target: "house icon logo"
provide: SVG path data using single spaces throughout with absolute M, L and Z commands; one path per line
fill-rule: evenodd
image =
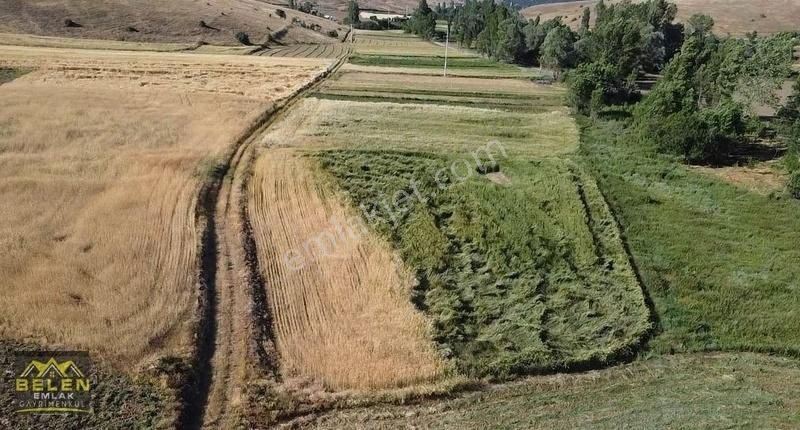
M 14 364 L 14 375 L 15 409 L 16 413 L 50 414 L 55 413 L 91 413 L 91 393 L 92 383 L 89 377 L 91 370 L 88 352 L 66 352 L 40 351 L 38 352 L 26 352 L 17 354 Z

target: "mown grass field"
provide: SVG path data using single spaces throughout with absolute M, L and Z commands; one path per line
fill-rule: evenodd
M 610 362 L 621 352 L 634 347 L 651 326 L 641 290 L 632 271 L 611 215 L 592 181 L 574 165 L 559 160 L 501 159 L 503 178 L 498 182 L 472 172 L 473 166 L 455 158 L 385 151 L 328 151 L 315 154 L 323 168 L 331 173 L 353 203 L 365 210 L 372 227 L 397 248 L 406 263 L 416 274 L 418 284 L 411 300 L 433 320 L 434 338 L 448 358 L 453 358 L 461 372 L 469 376 L 506 378 L 510 376 Z M 422 196 L 394 210 L 387 210 L 384 200 L 408 192 L 411 183 Z

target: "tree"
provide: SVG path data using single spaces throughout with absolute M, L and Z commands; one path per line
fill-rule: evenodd
M 615 73 L 614 67 L 611 64 L 600 62 L 594 63 L 585 63 L 580 65 L 567 76 L 567 81 L 569 89 L 568 97 L 570 105 L 578 112 L 584 114 L 595 113 L 614 91 L 613 84 Z
M 429 6 L 426 0 L 420 0 L 418 7 L 414 12 L 411 19 L 407 23 L 407 30 L 424 38 L 429 39 L 433 37 L 435 33 L 436 22 L 433 11 Z
M 555 70 L 557 77 L 563 68 L 570 66 L 574 57 L 574 52 L 573 45 L 575 41 L 573 34 L 570 29 L 564 26 L 559 26 L 549 31 L 542 44 L 541 49 L 540 63 L 542 66 Z
M 704 37 L 711 32 L 714 25 L 714 20 L 710 16 L 701 14 L 693 14 L 687 22 L 686 33 L 691 36 Z
M 356 26 L 360 23 L 360 8 L 357 0 L 349 0 L 348 4 L 348 8 L 347 15 L 345 18 L 344 23 Z
M 527 55 L 532 61 L 529 62 L 539 64 L 541 53 L 541 47 L 548 33 L 555 28 L 565 26 L 562 22 L 560 17 L 555 18 L 544 22 L 541 22 L 538 16 L 534 21 L 528 23 L 523 29 L 523 33 L 525 41 L 525 46 L 527 50 Z
M 511 16 L 504 21 L 501 25 L 500 38 L 496 55 L 499 60 L 511 63 L 521 61 L 525 51 L 524 36 L 522 32 L 522 21 L 516 16 Z

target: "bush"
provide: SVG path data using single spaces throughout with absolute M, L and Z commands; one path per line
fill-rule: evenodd
M 335 30 L 329 30 L 327 33 L 328 36 L 334 38 L 338 38 L 338 32 Z
M 286 19 L 286 14 L 284 10 L 280 9 L 276 9 L 276 15 L 284 19 Z
M 375 21 L 367 20 L 369 21 L 362 21 L 360 22 L 356 25 L 354 25 L 355 28 L 365 30 L 371 30 L 375 31 L 384 29 L 379 22 Z
M 795 171 L 791 176 L 789 181 L 787 185 L 787 190 L 790 195 L 796 199 L 800 199 L 800 171 Z
M 244 45 L 252 45 L 252 44 L 247 33 L 243 32 L 237 32 L 235 36 L 238 41 Z

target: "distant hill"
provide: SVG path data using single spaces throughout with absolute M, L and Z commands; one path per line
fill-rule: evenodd
M 368 10 L 382 12 L 397 13 L 401 14 L 406 13 L 412 13 L 419 4 L 419 0 L 359 0 L 359 7 L 363 10 Z M 341 20 L 346 15 L 348 0 L 314 0 L 311 2 L 317 4 L 320 14 L 329 15 Z M 430 0 L 429 3 L 432 8 L 436 4 L 437 0 Z M 287 0 L 280 0 L 277 3 L 283 2 Z M 449 4 L 449 0 L 445 1 Z
M 1 0 L 0 5 L 0 32 L 86 38 L 124 40 L 142 42 L 195 42 L 202 41 L 213 44 L 232 45 L 239 44 L 234 35 L 239 31 L 247 33 L 254 44 L 267 41 L 270 35 L 282 43 L 326 43 L 336 40 L 325 35 L 328 30 L 340 28 L 338 23 L 257 0 Z M 279 17 L 277 9 L 285 10 L 286 18 Z M 301 22 L 307 27 L 314 26 L 317 30 L 302 27 Z M 292 23 L 293 18 L 297 18 L 298 22 Z
M 719 34 L 728 34 L 739 35 L 753 31 L 765 33 L 800 30 L 800 1 L 794 0 L 671 0 L 678 5 L 678 20 L 685 20 L 693 14 L 701 13 L 709 15 L 715 20 L 715 31 Z M 564 17 L 565 22 L 577 28 L 584 8 L 589 6 L 593 10 L 596 0 L 586 0 L 535 5 L 526 8 L 521 12 L 530 19 L 540 14 L 544 20 L 560 16 Z M 613 3 L 617 0 L 606 0 L 606 3 Z

